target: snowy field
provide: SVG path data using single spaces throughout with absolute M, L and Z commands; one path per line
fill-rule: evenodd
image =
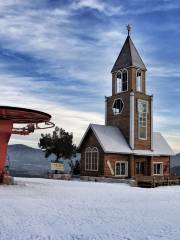
M 154 189 L 148 189 L 134 188 L 121 184 L 100 183 L 71 181 L 62 181 L 39 179 L 30 179 L 16 178 L 17 185 L 13 186 L 0 186 L 0 240 L 98 240 L 171 240 L 180 239 L 180 187 L 176 186 L 170 187 L 162 187 Z

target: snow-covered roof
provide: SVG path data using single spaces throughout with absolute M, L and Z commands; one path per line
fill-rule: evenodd
M 79 147 L 80 147 L 86 135 L 90 128 L 91 128 L 102 148 L 105 153 L 116 153 L 127 154 L 142 155 L 153 156 L 157 156 L 161 155 L 168 156 L 174 155 L 173 151 L 167 142 L 164 138 L 160 133 L 156 132 L 153 133 L 153 150 L 133 150 L 131 149 L 123 135 L 119 129 L 119 128 L 112 126 L 107 126 L 95 124 L 90 124 L 80 143 Z

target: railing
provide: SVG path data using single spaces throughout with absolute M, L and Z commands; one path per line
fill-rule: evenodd
M 137 186 L 144 187 L 152 187 L 163 186 L 176 185 L 180 185 L 180 176 L 166 176 L 168 177 L 164 176 L 141 176 L 143 177 L 138 177 L 136 178 Z

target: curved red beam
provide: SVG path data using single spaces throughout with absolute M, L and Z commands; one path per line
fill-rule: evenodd
M 2 180 L 5 173 L 5 169 L 4 169 L 6 161 L 8 143 L 12 134 L 28 135 L 33 132 L 34 132 L 35 129 L 42 129 L 47 128 L 54 127 L 54 124 L 50 122 L 51 116 L 52 115 L 42 112 L 30 109 L 20 108 L 14 107 L 0 106 L 0 179 Z M 13 127 L 13 124 L 27 124 L 27 126 L 23 128 L 19 128 Z M 46 123 L 44 124 L 48 126 L 43 127 L 45 128 L 41 128 L 37 125 L 40 123 Z

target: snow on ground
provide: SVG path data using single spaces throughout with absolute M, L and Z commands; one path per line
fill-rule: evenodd
M 0 240 L 158 240 L 171 240 L 180 239 L 180 186 L 164 187 L 153 189 L 134 188 L 123 184 L 118 184 L 72 181 L 64 181 L 41 179 L 34 179 L 16 178 L 17 185 L 13 186 L 0 186 Z

